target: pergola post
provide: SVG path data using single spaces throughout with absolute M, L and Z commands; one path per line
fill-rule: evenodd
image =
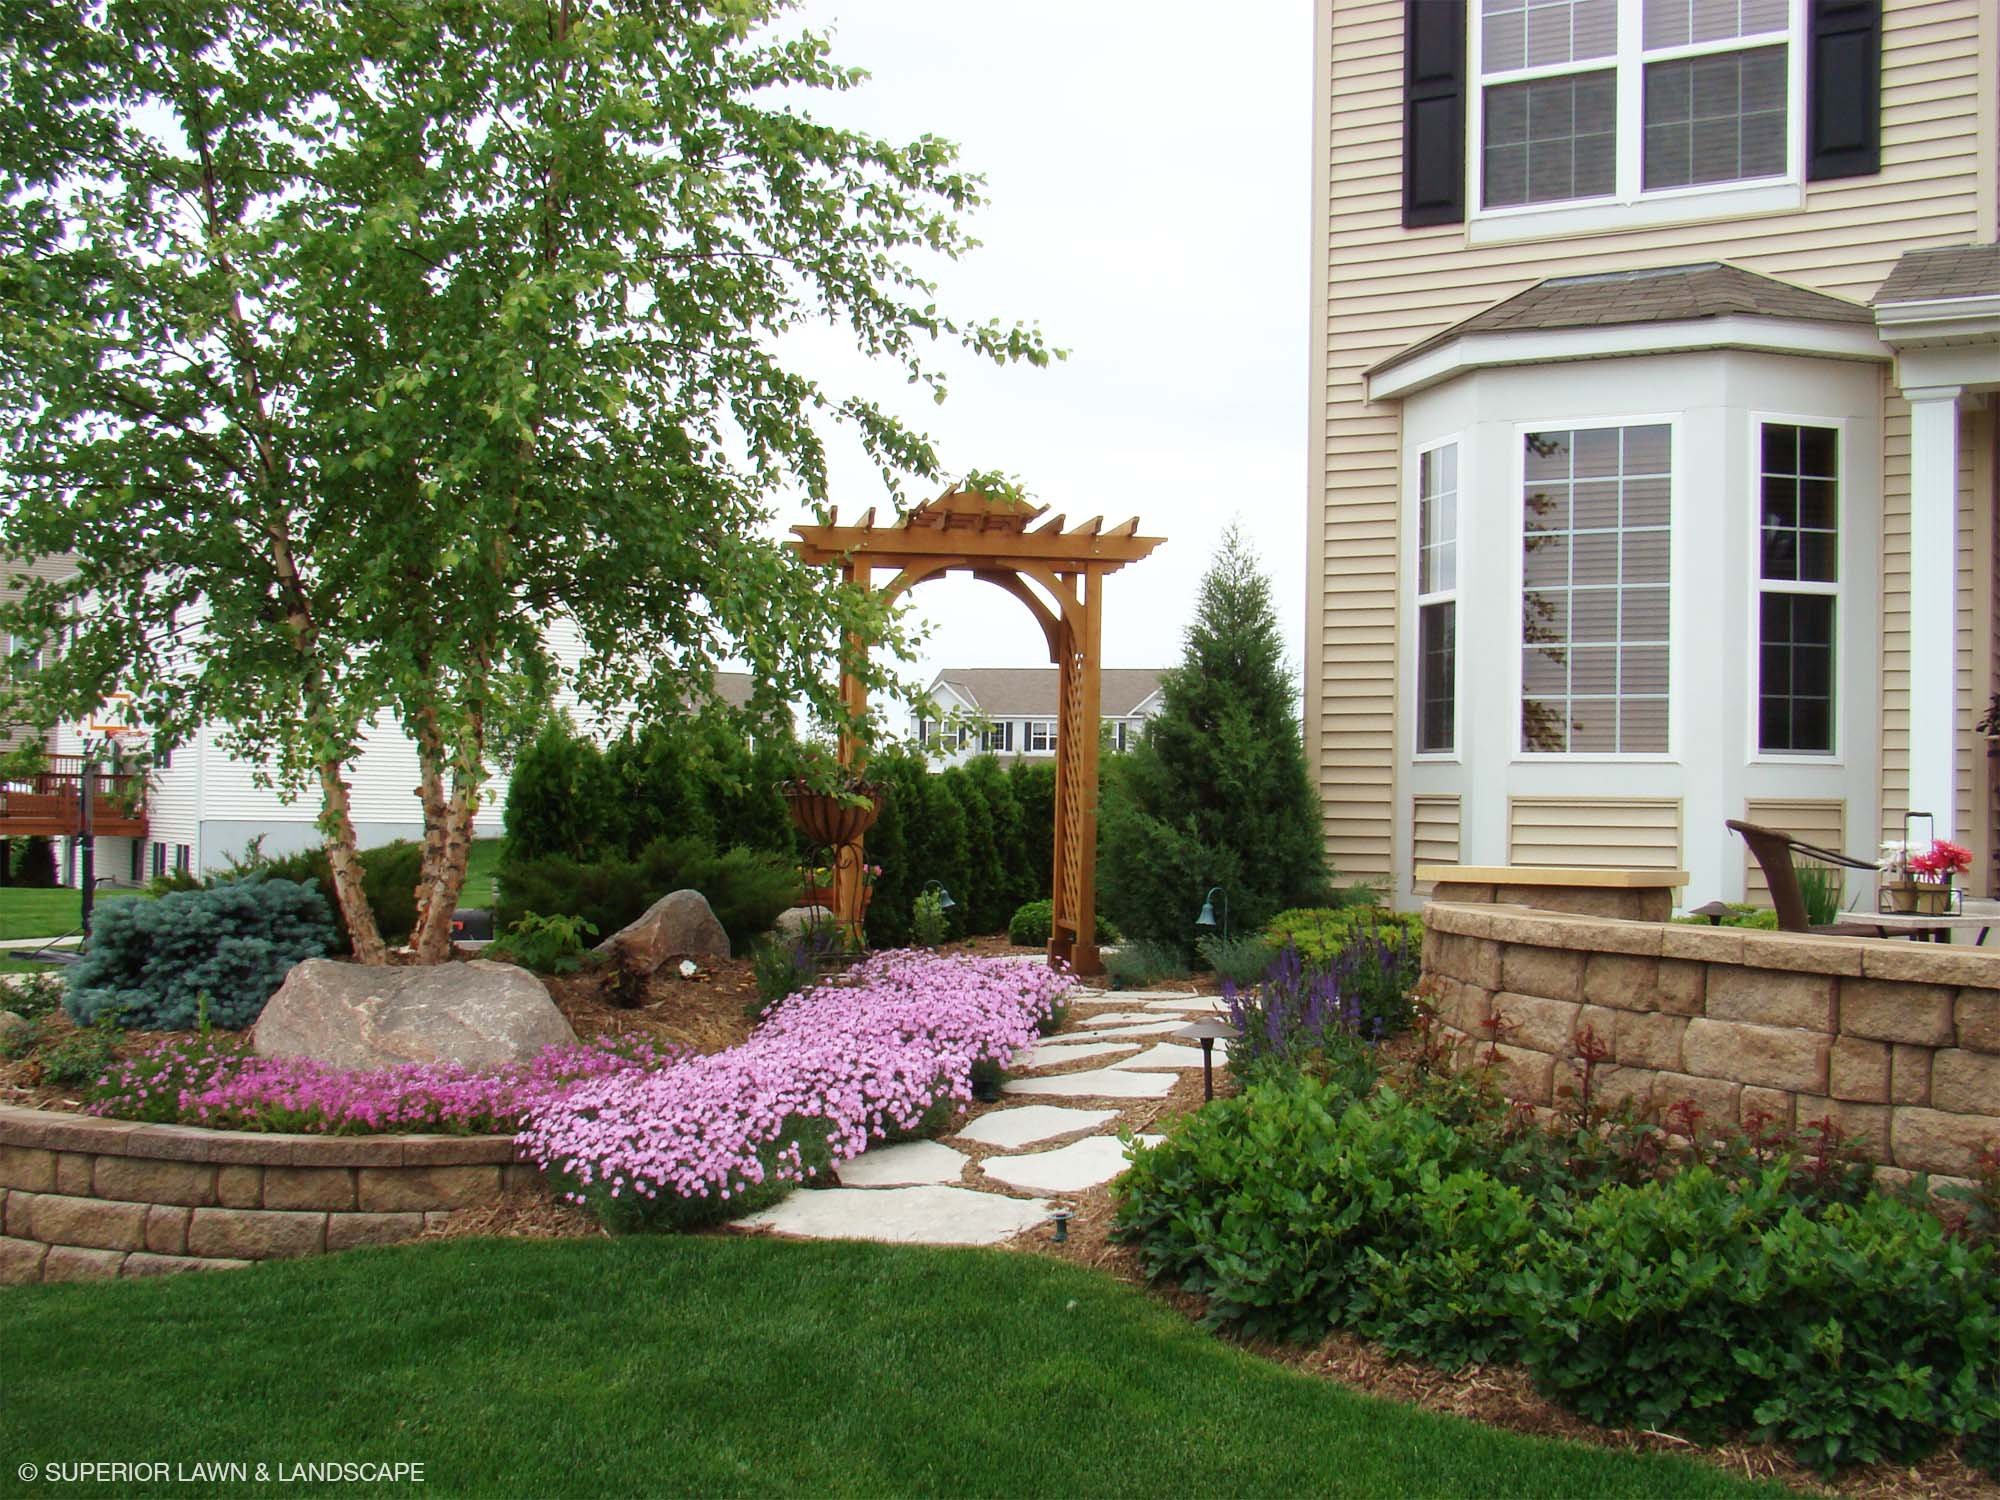
M 840 565 L 849 584 L 868 590 L 875 567 L 901 569 L 885 597 L 951 571 L 965 571 L 1005 589 L 1023 602 L 1041 627 L 1059 671 L 1057 766 L 1050 959 L 1088 975 L 1102 972 L 1095 937 L 1095 860 L 1100 751 L 1102 592 L 1105 575 L 1149 555 L 1162 539 L 1138 536 L 1136 519 L 1106 530 L 1100 518 L 1066 532 L 1060 515 L 1031 531 L 1046 510 L 1000 496 L 954 489 L 884 526 L 876 526 L 872 509 L 855 526 L 841 527 L 835 514 L 824 524 L 795 527 L 800 552 L 808 562 Z M 859 937 L 865 896 L 863 841 L 859 834 L 835 851 L 834 914 L 845 930 Z M 850 635 L 842 664 L 841 700 L 854 726 L 867 713 L 866 693 L 856 667 L 868 643 Z M 865 748 L 851 726 L 842 726 L 840 764 L 857 774 L 865 764 Z

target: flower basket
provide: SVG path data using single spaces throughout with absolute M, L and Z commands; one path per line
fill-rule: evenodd
M 864 783 L 856 786 L 850 795 L 821 791 L 799 782 L 787 782 L 782 789 L 792 821 L 813 848 L 840 848 L 864 834 L 879 817 L 883 799 L 880 789 Z
M 1952 900 L 1952 883 L 1948 876 L 1943 882 L 1909 879 L 1885 883 L 1892 911 L 1903 914 L 1942 915 L 1950 912 Z

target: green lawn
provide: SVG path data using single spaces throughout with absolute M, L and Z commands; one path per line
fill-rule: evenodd
M 1262 1361 L 1222 1343 L 1131 1288 L 1076 1268 L 1018 1254 L 703 1237 L 635 1237 L 613 1241 L 464 1241 L 262 1266 L 249 1272 L 0 1291 L 0 1344 L 7 1369 L 0 1438 L 10 1480 L 19 1464 L 99 1459 L 423 1462 L 424 1482 L 403 1495 L 812 1494 L 1647 1497 L 1780 1495 L 1679 1457 L 1638 1457 L 1509 1434 L 1371 1399 Z M 272 1493 L 271 1486 L 207 1486 L 202 1493 Z M 173 1481 L 119 1493 L 189 1494 Z M 70 1492 L 42 1482 L 14 1489 L 29 1496 Z
M 491 909 L 495 902 L 494 878 L 499 862 L 502 839 L 474 840 L 470 851 L 467 877 L 459 903 L 461 907 Z
M 0 940 L 62 936 L 76 931 L 80 924 L 80 891 L 68 888 L 0 887 Z M 98 893 L 98 903 L 137 896 L 137 890 L 101 888 Z

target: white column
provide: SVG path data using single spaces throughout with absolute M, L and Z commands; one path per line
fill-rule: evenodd
M 1911 410 L 1911 487 L 1909 617 L 1909 810 L 1934 814 L 1938 838 L 1953 837 L 1956 791 L 1956 571 L 1957 565 L 1958 387 L 1918 387 L 1903 391 Z

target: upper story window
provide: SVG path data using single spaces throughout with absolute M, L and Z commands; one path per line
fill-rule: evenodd
M 1529 753 L 1658 754 L 1667 752 L 1670 630 L 1671 431 L 1665 424 L 1530 432 L 1524 438 L 1521 749 Z
M 1473 132 L 1479 181 L 1475 200 L 1485 211 L 1583 203 L 1632 203 L 1649 194 L 1723 183 L 1780 181 L 1797 176 L 1791 157 L 1793 17 L 1789 0 L 1481 0 L 1474 32 Z
M 1416 587 L 1418 620 L 1417 749 L 1418 753 L 1451 753 L 1455 748 L 1455 644 L 1457 563 L 1458 451 L 1456 443 L 1446 443 L 1418 455 L 1418 538 Z

